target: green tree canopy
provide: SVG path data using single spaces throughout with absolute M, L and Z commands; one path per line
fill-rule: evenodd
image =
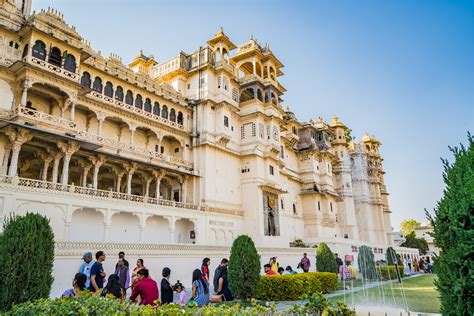
M 234 240 L 231 250 L 228 272 L 229 282 L 229 287 L 235 296 L 243 300 L 247 300 L 253 297 L 258 287 L 260 279 L 260 273 L 261 269 L 260 264 L 260 255 L 258 254 L 253 241 L 248 235 L 242 235 Z
M 400 225 L 400 230 L 403 234 L 405 236 L 409 235 L 411 233 L 415 232 L 415 229 L 420 226 L 420 223 L 413 219 L 408 219 L 410 220 L 404 220 Z
M 316 253 L 316 268 L 318 272 L 329 272 L 338 273 L 338 266 L 336 262 L 335 256 L 330 249 L 325 243 L 320 243 L 318 247 Z
M 52 272 L 54 257 L 54 235 L 50 226 L 47 218 L 38 214 L 27 213 L 25 216 L 11 217 L 6 220 L 3 232 L 0 237 L 0 311 L 8 311 L 12 305 L 41 298 L 48 298 L 53 281 Z
M 467 149 L 461 143 L 460 148 L 450 148 L 456 160 L 451 164 L 443 158 L 444 170 L 443 176 L 445 184 L 444 195 L 438 203 L 435 212 L 434 218 L 427 214 L 433 225 L 433 236 L 440 251 L 439 257 L 435 259 L 435 270 L 438 276 L 436 283 L 441 298 L 441 314 L 446 315 L 471 315 L 474 310 L 474 179 L 474 144 L 472 135 L 468 134 L 468 145 Z
M 402 247 L 415 248 L 419 249 L 421 255 L 425 255 L 429 249 L 428 245 L 426 240 L 422 238 L 417 238 L 416 239 L 414 231 L 405 237 L 406 239 L 401 245 Z

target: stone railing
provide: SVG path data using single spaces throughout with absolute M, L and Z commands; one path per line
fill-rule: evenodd
M 20 107 L 15 110 L 15 114 L 21 117 L 32 118 L 39 120 L 45 123 L 48 123 L 53 125 L 62 127 L 68 129 L 74 129 L 77 127 L 75 122 L 59 117 L 55 116 L 42 112 L 24 107 Z
M 233 74 L 234 74 L 234 67 L 230 63 L 224 62 L 221 60 L 222 61 L 217 61 L 215 64 L 215 68 L 218 69 L 222 68 Z
M 65 185 L 46 181 L 2 175 L 0 178 L 0 187 L 4 187 L 36 192 L 42 192 L 60 194 L 85 196 L 89 199 L 124 201 L 156 205 L 203 212 L 210 213 L 215 213 L 242 217 L 245 213 L 241 210 L 237 210 L 218 208 L 195 204 L 155 198 L 105 190 L 72 185 Z
M 189 170 L 193 170 L 193 163 L 185 160 L 179 157 L 165 155 L 145 148 L 130 144 L 119 142 L 115 140 L 103 137 L 99 135 L 80 130 L 75 122 L 62 118 L 54 116 L 36 110 L 20 107 L 14 112 L 18 116 L 39 121 L 61 127 L 76 134 L 76 138 L 83 140 L 106 146 L 110 146 L 116 149 L 126 150 L 145 157 L 158 160 L 160 162 L 179 167 L 183 167 Z
M 185 129 L 184 124 L 179 124 L 170 120 L 163 118 L 162 117 L 135 107 L 132 105 L 127 104 L 123 102 L 107 96 L 95 91 L 91 91 L 87 96 L 100 101 L 122 108 L 127 111 L 136 113 L 140 115 L 145 116 L 154 120 L 180 129 Z
M 38 66 L 50 72 L 61 76 L 70 80 L 72 80 L 76 82 L 79 82 L 79 74 L 76 72 L 71 72 L 63 68 L 37 58 L 30 55 L 28 55 L 23 59 L 27 62 L 36 66 Z

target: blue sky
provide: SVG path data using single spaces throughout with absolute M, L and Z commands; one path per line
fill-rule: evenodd
M 157 1 L 33 0 L 33 9 L 37 10 L 51 6 L 61 11 L 69 24 L 76 26 L 80 34 L 89 40 L 95 50 L 100 50 L 104 56 L 114 51 L 128 63 L 142 48 L 146 54 L 153 54 L 160 63 L 178 55 L 179 51 L 192 52 L 209 39 L 223 26 L 226 33 L 236 44 L 242 44 L 252 35 L 263 44 L 268 42 L 272 50 L 285 66 L 280 81 L 288 90 L 283 99 L 302 121 L 321 116 L 328 121 L 335 114 L 352 129 L 357 141 L 366 131 L 373 134 L 382 142 L 382 152 L 394 228 L 398 230 L 400 221 L 410 218 L 424 221 L 424 208 L 431 210 L 439 199 L 443 190 L 441 157 L 452 158 L 447 146 L 466 142 L 468 129 L 474 133 L 474 1 L 419 1 L 415 0 L 397 1 L 280 1 L 276 0 L 242 1 Z

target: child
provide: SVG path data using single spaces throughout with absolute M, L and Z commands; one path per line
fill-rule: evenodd
M 182 283 L 179 282 L 179 279 L 176 284 L 174 286 L 175 291 L 179 294 L 179 297 L 176 303 L 180 305 L 185 305 L 187 302 L 188 301 L 187 296 L 185 290 L 185 288 Z

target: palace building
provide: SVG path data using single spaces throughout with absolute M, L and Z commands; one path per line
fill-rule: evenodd
M 127 65 L 116 53 L 104 58 L 54 8 L 30 14 L 31 0 L 0 0 L 0 216 L 38 212 L 49 217 L 57 241 L 58 255 L 79 255 L 79 249 L 99 245 L 114 252 L 124 246 L 130 254 L 144 245 L 152 252 L 166 244 L 178 256 L 180 251 L 203 253 L 204 249 L 226 249 L 239 234 L 250 234 L 258 247 L 277 249 L 283 254 L 295 250 L 289 246 L 299 239 L 309 246 L 325 241 L 356 257 L 358 245 L 367 244 L 382 256 L 387 246 L 392 244 L 392 232 L 379 139 L 365 134 L 358 143 L 352 139 L 349 128 L 338 118 L 299 121 L 282 100 L 286 89 L 279 83 L 283 65 L 268 45 L 261 45 L 254 38 L 240 45 L 234 44 L 222 29 L 196 51 L 179 54 L 171 60 L 159 64 L 152 55 L 141 52 Z

